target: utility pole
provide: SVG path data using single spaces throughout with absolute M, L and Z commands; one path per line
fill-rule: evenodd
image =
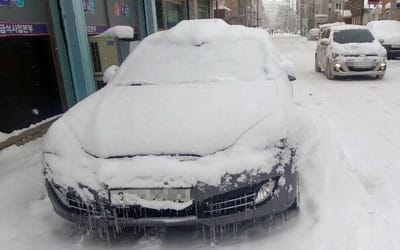
M 389 19 L 394 20 L 396 20 L 396 7 L 397 1 L 395 0 L 391 0 L 390 4 L 391 2 L 390 10 Z
M 256 26 L 259 27 L 259 0 L 257 0 L 256 3 L 257 4 L 256 9 L 257 13 L 256 14 L 257 21 L 256 19 Z

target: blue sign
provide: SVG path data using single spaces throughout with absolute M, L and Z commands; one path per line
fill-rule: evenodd
M 95 5 L 94 0 L 82 0 L 83 5 L 83 9 L 85 13 L 95 14 Z
M 24 7 L 24 0 L 15 0 L 15 4 L 16 6 L 21 8 Z
M 90 34 L 98 34 L 103 32 L 109 28 L 109 26 L 107 25 L 87 25 L 87 33 Z
M 43 35 L 48 35 L 48 25 L 45 23 L 18 23 L 0 22 L 0 37 L 9 36 L 24 36 Z
M 0 6 L 10 6 L 11 4 L 11 0 L 0 0 Z

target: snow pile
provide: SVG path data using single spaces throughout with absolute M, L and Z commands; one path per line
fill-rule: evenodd
M 120 66 L 114 65 L 109 66 L 104 72 L 103 77 L 103 82 L 106 83 L 107 83 L 113 79 L 116 75 L 118 71 L 119 67 Z
M 111 27 L 102 33 L 98 35 L 95 36 L 98 37 L 107 37 L 111 38 L 128 39 L 133 39 L 134 35 L 134 28 L 129 26 L 120 25 L 116 25 L 116 26 Z
M 50 117 L 41 121 L 37 123 L 32 124 L 28 127 L 21 129 L 15 130 L 10 133 L 4 133 L 0 132 L 0 142 L 3 141 L 5 141 L 14 136 L 16 136 L 30 129 L 32 129 L 43 124 L 52 120 L 58 119 L 57 118 L 61 115 L 56 115 L 51 117 Z
M 276 53 L 266 32 L 262 29 L 248 28 L 241 26 L 229 25 L 218 19 L 198 20 L 183 21 L 171 29 L 166 31 L 158 32 L 144 39 L 128 57 L 120 67 L 120 72 L 111 83 L 119 85 L 132 83 L 133 81 L 140 82 L 159 83 L 198 82 L 235 80 L 248 80 L 270 79 L 274 78 L 281 73 L 274 64 L 278 61 Z

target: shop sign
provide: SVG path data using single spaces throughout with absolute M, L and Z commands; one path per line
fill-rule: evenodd
M 11 4 L 11 0 L 0 0 L 0 6 L 10 6 Z
M 379 0 L 368 0 L 368 4 L 371 5 L 378 5 L 379 4 Z
M 24 35 L 22 36 L 42 35 L 48 35 L 48 25 L 45 23 L 19 23 L 1 22 L 0 25 L 0 37 L 3 36 L 17 36 Z
M 87 33 L 90 34 L 98 34 L 103 32 L 109 28 L 109 26 L 105 25 L 87 25 Z

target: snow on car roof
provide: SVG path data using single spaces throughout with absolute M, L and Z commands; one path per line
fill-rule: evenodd
M 336 31 L 344 30 L 359 29 L 368 29 L 364 26 L 360 25 L 344 24 L 346 25 L 336 25 L 331 27 L 331 30 Z
M 134 82 L 163 83 L 224 81 L 225 80 L 243 80 L 247 81 L 260 79 L 273 78 L 278 68 L 275 51 L 265 30 L 256 28 L 249 28 L 237 25 L 230 25 L 219 19 L 209 19 L 205 20 L 184 20 L 170 30 L 158 32 L 144 39 L 142 43 L 132 52 L 120 67 L 118 75 L 109 84 L 125 85 Z
M 382 20 L 378 21 L 374 21 L 367 23 L 367 27 L 372 30 L 373 33 L 380 38 L 387 39 L 400 36 L 400 23 L 399 21 L 391 20 Z
M 328 23 L 320 25 L 319 28 L 322 30 L 326 28 L 338 25 L 343 25 L 346 23 L 342 22 L 336 22 L 332 23 Z

